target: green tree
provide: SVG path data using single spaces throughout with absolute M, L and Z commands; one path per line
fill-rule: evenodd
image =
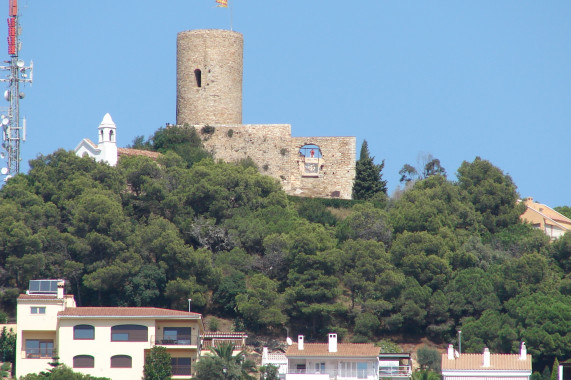
M 0 335 L 0 359 L 4 362 L 8 362 L 15 363 L 16 345 L 16 333 L 11 329 L 8 331 L 4 326 Z
M 382 171 L 384 167 L 384 160 L 379 164 L 374 164 L 374 157 L 371 157 L 368 147 L 368 142 L 364 140 L 361 148 L 359 160 L 356 163 L 356 175 L 353 187 L 353 199 L 360 200 L 367 200 L 372 198 L 379 193 L 387 194 L 387 181 L 382 179 Z
M 143 372 L 144 376 L 143 377 L 144 380 L 167 380 L 171 379 L 172 371 L 171 356 L 167 352 L 166 348 L 161 346 L 153 346 L 146 357 Z
M 522 203 L 516 204 L 519 197 L 516 187 L 510 176 L 505 174 L 498 168 L 492 165 L 489 161 L 476 157 L 472 163 L 464 161 L 461 165 L 457 172 L 459 187 L 467 192 L 469 201 L 473 204 L 475 208 L 482 216 L 482 222 L 489 232 L 494 233 L 511 225 L 519 223 L 519 217 L 523 212 L 526 206 Z
M 419 370 L 415 371 L 412 375 L 412 379 L 415 380 L 437 380 L 441 379 L 441 376 L 436 372 L 433 370 L 425 369 L 423 370 Z
M 254 380 L 255 378 L 252 374 L 258 372 L 254 362 L 245 358 L 245 352 L 241 351 L 234 355 L 235 346 L 231 343 L 223 343 L 217 346 L 211 347 L 211 355 L 203 357 L 197 364 L 195 378 L 198 380 Z
M 279 380 L 279 369 L 277 366 L 270 364 L 266 364 L 268 365 L 261 366 L 259 370 L 260 374 L 260 380 Z
M 421 368 L 425 370 L 431 370 L 437 373 L 441 371 L 441 354 L 436 349 L 428 347 L 427 345 L 422 345 L 417 351 L 417 360 Z
M 551 377 L 550 380 L 558 380 L 559 378 L 559 362 L 557 358 L 555 358 L 554 361 L 551 373 Z
M 418 161 L 419 162 L 417 167 L 407 164 L 404 165 L 399 172 L 401 176 L 400 181 L 402 183 L 408 183 L 413 182 L 427 178 L 431 176 L 438 175 L 446 177 L 446 170 L 442 167 L 439 159 L 435 158 L 430 154 L 419 154 Z

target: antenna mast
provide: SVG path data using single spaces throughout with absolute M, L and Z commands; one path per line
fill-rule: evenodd
M 0 174 L 5 176 L 4 181 L 19 173 L 20 167 L 20 145 L 21 141 L 25 141 L 25 132 L 26 124 L 25 117 L 21 125 L 20 123 L 19 106 L 19 100 L 24 98 L 24 93 L 20 91 L 20 82 L 27 82 L 31 83 L 33 78 L 33 63 L 31 60 L 29 66 L 25 65 L 24 61 L 19 59 L 18 55 L 21 45 L 19 38 L 21 31 L 18 20 L 18 7 L 17 0 L 9 0 L 8 35 L 8 53 L 11 57 L 9 61 L 3 61 L 10 66 L 0 66 L 0 69 L 10 72 L 5 78 L 0 78 L 1 82 L 9 82 L 9 87 L 4 93 L 5 100 L 9 102 L 9 107 L 6 114 L 0 114 L 0 124 L 2 128 L 2 135 L 3 141 L 0 153 L 0 158 L 7 159 L 7 166 L 0 169 Z

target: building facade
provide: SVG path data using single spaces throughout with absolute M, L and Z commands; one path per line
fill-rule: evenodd
M 59 361 L 79 372 L 95 376 L 116 379 L 129 379 L 142 378 L 145 359 L 151 348 L 157 345 L 165 347 L 172 358 L 173 379 L 190 379 L 193 370 L 193 366 L 200 354 L 200 338 L 204 330 L 201 315 L 197 313 L 149 307 L 77 307 L 73 297 L 64 295 L 62 280 L 40 280 L 31 282 L 29 291 L 19 296 L 17 303 L 17 320 L 16 377 L 48 370 L 54 357 L 59 357 Z
M 323 380 L 336 379 L 340 380 L 359 379 L 379 380 L 379 348 L 372 344 L 342 343 L 337 343 L 337 334 L 330 333 L 328 343 L 305 343 L 303 335 L 298 336 L 298 342 L 289 346 L 285 353 L 287 360 L 287 372 L 285 376 L 285 380 Z
M 442 380 L 529 380 L 532 373 L 532 359 L 531 355 L 527 354 L 525 343 L 521 342 L 521 349 L 519 354 L 494 354 L 490 353 L 489 349 L 485 348 L 483 354 L 461 354 L 454 350 L 452 345 L 449 345 L 447 353 L 443 354 L 441 360 Z

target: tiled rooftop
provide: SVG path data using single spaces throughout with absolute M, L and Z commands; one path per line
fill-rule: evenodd
M 337 343 L 337 352 L 329 352 L 329 347 L 328 343 L 304 343 L 304 350 L 298 350 L 298 344 L 296 343 L 288 347 L 285 354 L 288 357 L 366 357 L 378 357 L 381 349 L 369 343 Z
M 490 367 L 483 367 L 483 354 L 469 354 L 462 353 L 459 357 L 452 360 L 448 359 L 447 353 L 442 355 L 442 370 L 480 370 L 484 369 L 489 370 L 527 370 L 531 371 L 531 355 L 527 355 L 525 360 L 520 360 L 520 354 L 490 354 Z

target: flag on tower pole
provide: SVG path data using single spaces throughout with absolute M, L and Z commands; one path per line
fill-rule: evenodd
M 217 7 L 222 7 L 227 8 L 228 6 L 228 0 L 216 0 L 217 5 L 218 3 Z

